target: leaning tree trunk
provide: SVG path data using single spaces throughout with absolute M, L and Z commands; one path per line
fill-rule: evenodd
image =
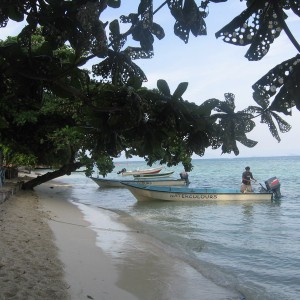
M 83 166 L 84 164 L 77 162 L 75 163 L 67 164 L 63 166 L 59 169 L 55 171 L 46 173 L 46 174 L 37 177 L 24 183 L 23 182 L 22 189 L 27 190 L 31 190 L 36 186 L 56 178 L 61 176 L 68 175 L 75 171 L 79 168 Z

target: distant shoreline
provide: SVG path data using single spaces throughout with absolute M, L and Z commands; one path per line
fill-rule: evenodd
M 251 159 L 256 159 L 275 158 L 284 158 L 286 157 L 295 158 L 299 157 L 300 159 L 300 155 L 295 155 L 286 155 L 266 156 L 243 156 L 223 157 L 207 157 L 192 158 L 192 161 L 205 160 L 232 160 Z M 126 160 L 122 160 L 116 159 L 112 161 L 115 163 L 126 163 L 130 162 L 134 163 L 134 162 L 138 163 L 145 162 L 146 165 L 146 163 L 143 159 L 139 159 L 134 158 Z

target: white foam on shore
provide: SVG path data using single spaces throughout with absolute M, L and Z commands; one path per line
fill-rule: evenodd
M 81 210 L 84 215 L 84 219 L 91 224 L 89 227 L 97 233 L 96 245 L 104 251 L 114 257 L 118 256 L 118 253 L 122 252 L 124 246 L 129 237 L 128 234 L 133 231 L 125 225 L 113 219 L 116 217 L 113 212 L 106 210 L 88 206 L 77 202 L 71 202 L 74 204 Z

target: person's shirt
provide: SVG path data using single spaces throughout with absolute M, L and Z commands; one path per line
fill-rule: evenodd
M 248 185 L 252 184 L 251 183 L 251 179 L 254 179 L 252 174 L 253 173 L 249 171 L 245 171 L 244 173 L 243 171 L 242 178 L 242 183 Z
M 188 173 L 185 171 L 181 172 L 180 175 L 181 179 L 188 179 Z

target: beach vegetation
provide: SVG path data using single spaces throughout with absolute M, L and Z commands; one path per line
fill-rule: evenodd
M 85 165 L 89 176 L 97 165 L 100 174 L 105 175 L 113 170 L 113 159 L 124 153 L 126 158 L 141 157 L 151 166 L 156 162 L 172 166 L 182 163 L 187 172 L 192 169 L 191 158 L 193 154 L 204 156 L 206 148 L 221 149 L 222 153 L 239 154 L 239 144 L 252 148 L 258 143 L 246 136 L 254 129 L 256 120 L 266 124 L 274 137 L 280 142 L 280 134 L 289 131 L 291 127 L 281 116 L 290 116 L 292 107 L 300 108 L 300 55 L 287 59 L 269 71 L 253 85 L 253 96 L 254 104 L 236 112 L 235 101 L 240 101 L 231 93 L 224 93 L 224 99 L 209 99 L 198 105 L 183 98 L 188 86 L 184 79 L 172 93 L 166 79 L 158 79 L 156 89 L 145 88 L 142 83 L 148 80 L 146 75 L 134 60 L 151 59 L 154 54 L 154 44 L 165 37 L 164 29 L 155 20 L 155 15 L 161 8 L 169 12 L 170 22 L 174 22 L 174 34 L 187 45 L 190 35 L 198 36 L 207 34 L 206 21 L 210 5 L 218 5 L 221 1 L 174 0 L 162 2 L 156 9 L 152 0 L 136 1 L 135 11 L 128 15 L 118 15 L 119 7 L 129 4 L 122 0 L 22 1 L 4 1 L 0 5 L 0 24 L 3 31 L 10 22 L 21 22 L 21 31 L 15 36 L 0 42 L 0 152 L 8 146 L 12 153 L 28 157 L 28 165 L 34 157 L 35 164 L 56 166 L 58 169 L 25 183 L 23 187 L 28 189 L 58 176 L 68 174 Z M 247 5 L 242 13 L 216 33 L 216 37 L 230 44 L 249 47 L 245 57 L 253 62 L 263 59 L 274 41 L 284 31 L 299 53 L 300 47 L 286 24 L 287 10 L 298 17 L 300 1 L 282 1 L 253 0 L 245 1 Z M 115 11 L 116 18 L 106 22 L 102 16 L 105 10 Z M 130 29 L 122 31 L 125 23 Z

